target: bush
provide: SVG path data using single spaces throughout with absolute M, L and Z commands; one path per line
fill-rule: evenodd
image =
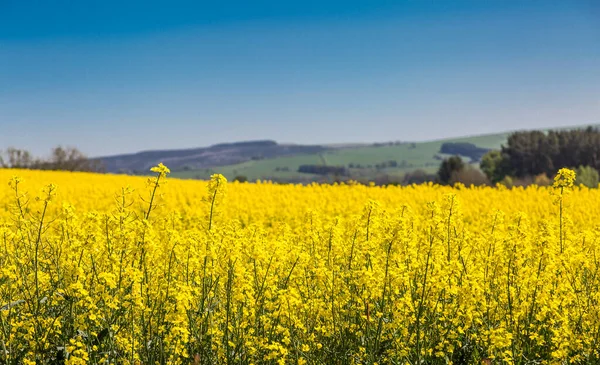
M 402 184 L 406 185 L 415 184 L 420 184 L 436 180 L 436 176 L 433 174 L 428 174 L 425 170 L 418 169 L 411 172 L 405 174 L 403 178 Z
M 469 166 L 460 170 L 453 172 L 450 180 L 450 184 L 461 183 L 467 186 L 473 185 L 476 186 L 485 185 L 489 185 L 490 182 L 484 173 L 479 170 Z
M 514 185 L 514 181 L 512 177 L 510 176 L 506 176 L 498 183 L 507 187 L 508 188 L 512 188 Z
M 533 178 L 533 183 L 538 186 L 548 186 L 552 184 L 552 180 L 544 173 L 537 175 Z
M 386 174 L 378 174 L 372 181 L 375 185 L 380 186 L 395 185 L 399 185 L 402 183 L 401 182 L 400 178 Z
M 590 166 L 579 166 L 576 171 L 576 176 L 575 185 L 583 185 L 590 188 L 597 188 L 600 180 L 599 174 L 597 170 Z

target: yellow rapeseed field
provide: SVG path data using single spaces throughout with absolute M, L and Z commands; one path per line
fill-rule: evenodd
M 209 182 L 169 180 L 167 168 L 159 164 L 148 178 L 77 173 L 0 170 L 0 364 L 493 364 L 600 364 L 600 190 L 573 186 L 574 172 L 561 169 L 553 187 L 504 188 L 424 185 L 404 187 L 381 187 L 352 184 L 299 186 L 267 183 L 229 183 L 218 174 Z

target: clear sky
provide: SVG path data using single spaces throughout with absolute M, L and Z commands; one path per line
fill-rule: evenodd
M 252 139 L 273 139 L 280 142 L 311 143 L 369 142 L 397 140 L 424 140 L 509 130 L 600 123 L 600 0 L 518 0 L 316 1 L 278 1 L 28 0 L 0 0 L 0 147 L 17 146 L 42 155 L 58 144 L 75 146 L 94 156 L 161 148 L 183 148 Z

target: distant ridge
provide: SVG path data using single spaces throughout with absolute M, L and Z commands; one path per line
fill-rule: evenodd
M 240 163 L 251 160 L 256 160 L 298 154 L 317 153 L 325 151 L 327 147 L 316 145 L 303 145 L 281 144 L 271 140 L 258 140 L 216 144 L 208 147 L 167 150 L 151 150 L 134 153 L 95 158 L 103 163 L 107 172 L 120 173 L 129 173 L 133 174 L 146 172 L 149 168 L 159 162 L 163 162 L 173 170 L 185 170 L 209 168 Z

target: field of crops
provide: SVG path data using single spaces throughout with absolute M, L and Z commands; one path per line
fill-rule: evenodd
M 207 182 L 168 179 L 165 167 L 157 167 L 152 178 L 73 173 L 0 170 L 0 364 L 484 364 L 600 363 L 600 190 L 572 187 L 572 172 L 563 170 L 552 188 L 477 188 L 432 186 L 384 187 L 353 185 L 288 185 L 227 183 L 220 175 Z

